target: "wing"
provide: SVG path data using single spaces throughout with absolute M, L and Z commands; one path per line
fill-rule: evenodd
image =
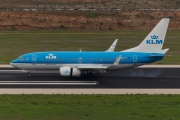
M 121 56 L 119 56 L 115 61 L 114 63 L 110 65 L 96 64 L 83 65 L 83 64 L 78 65 L 74 66 L 70 65 L 65 65 L 68 67 L 73 67 L 83 71 L 89 71 L 87 70 L 95 71 L 101 73 L 106 73 L 106 71 L 105 70 L 110 67 L 114 67 L 118 66 L 119 63 L 121 59 Z
M 87 66 L 78 66 L 77 68 L 82 70 L 83 69 L 95 69 L 93 70 L 98 69 L 107 69 L 107 66 L 97 65 L 87 65 L 89 66 L 85 65 Z

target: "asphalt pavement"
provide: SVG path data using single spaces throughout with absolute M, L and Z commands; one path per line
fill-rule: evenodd
M 58 72 L 58 71 L 54 73 L 32 73 L 32 77 L 28 77 L 26 73 L 10 67 L 1 67 L 0 70 L 0 88 L 54 88 L 82 88 L 89 89 L 87 88 L 98 89 L 123 89 L 127 88 L 134 89 L 165 89 L 176 89 L 180 88 L 180 68 L 178 67 L 152 67 L 154 68 L 148 67 L 136 68 L 128 69 L 113 71 L 108 71 L 108 73 L 100 74 L 95 74 L 92 76 L 83 75 L 82 77 L 61 77 Z

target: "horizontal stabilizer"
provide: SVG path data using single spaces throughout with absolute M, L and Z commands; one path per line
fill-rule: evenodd
M 160 52 L 164 54 L 169 50 L 169 48 L 165 48 L 167 49 L 164 49 Z
M 159 54 L 157 55 L 151 55 L 148 57 L 152 58 L 159 57 L 163 57 L 165 55 L 161 54 L 163 55 Z

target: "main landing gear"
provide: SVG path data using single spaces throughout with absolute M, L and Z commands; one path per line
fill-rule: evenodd
M 28 72 L 28 77 L 31 77 L 32 75 L 30 69 Z
M 93 71 L 92 70 L 88 70 L 87 73 L 87 74 L 89 77 L 93 77 Z

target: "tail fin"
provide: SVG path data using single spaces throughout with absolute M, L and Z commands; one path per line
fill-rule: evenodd
M 162 50 L 163 45 L 165 38 L 165 37 L 167 30 L 170 19 L 171 18 L 162 18 L 161 20 L 148 35 L 138 46 L 130 49 L 124 50 L 124 52 L 161 52 Z

